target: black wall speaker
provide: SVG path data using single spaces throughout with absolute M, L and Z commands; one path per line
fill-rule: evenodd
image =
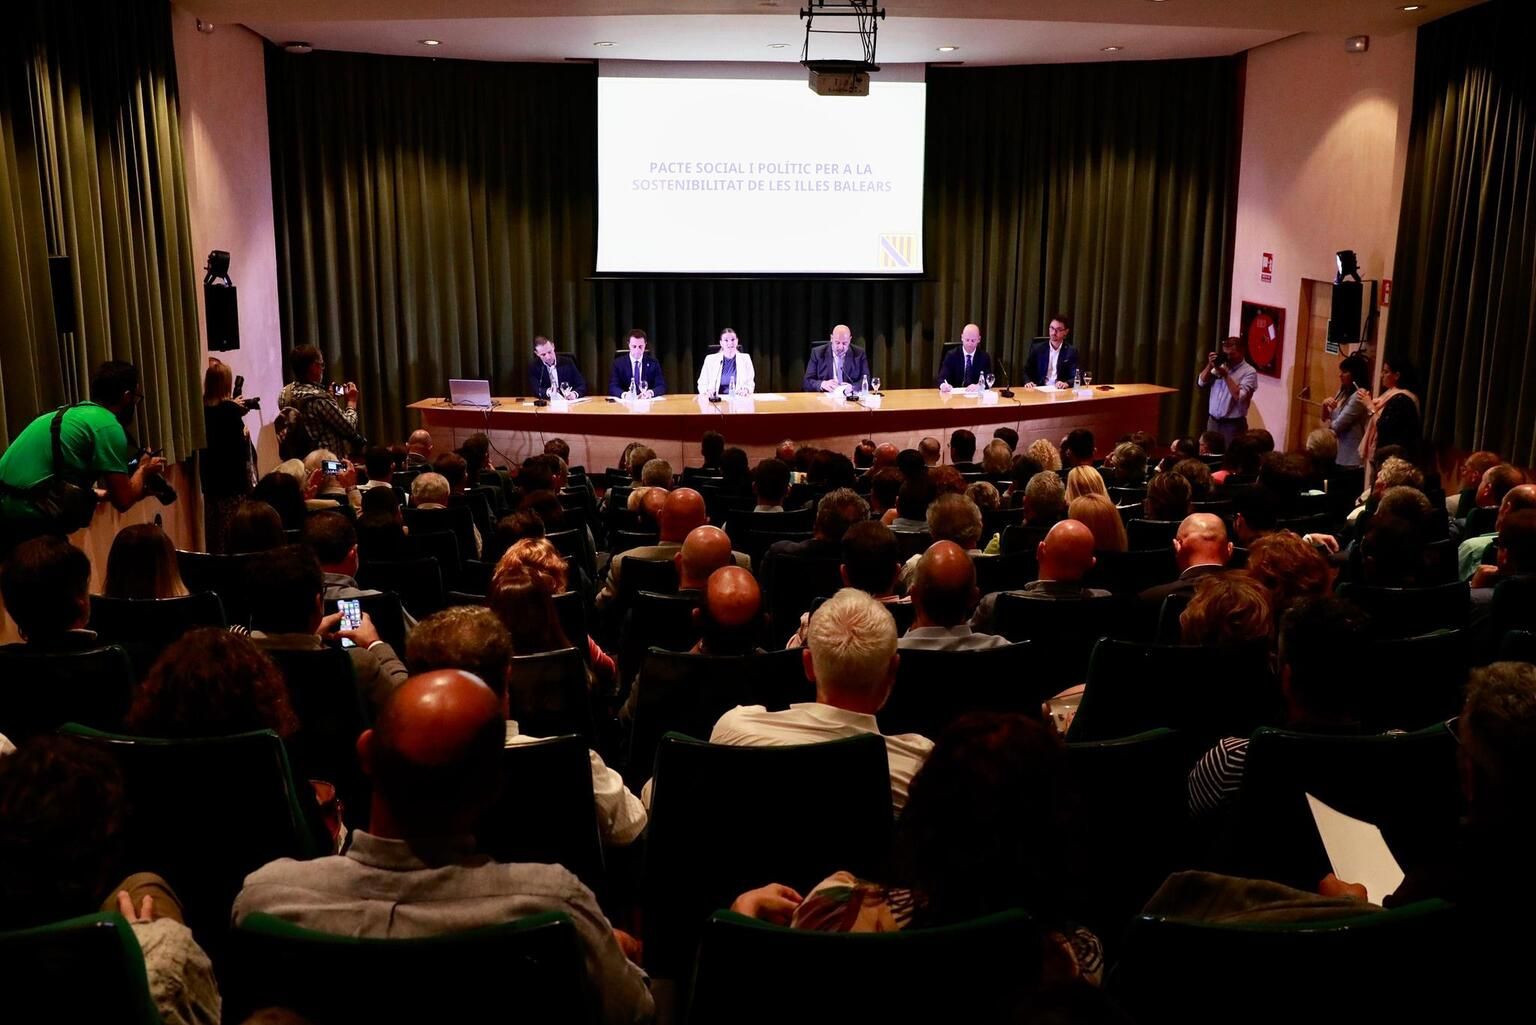
M 1332 285 L 1332 310 L 1329 322 L 1327 340 L 1331 342 L 1358 342 L 1362 340 L 1361 335 L 1363 320 L 1362 312 L 1363 286 L 1359 281 L 1348 281 Z
M 213 351 L 225 351 L 238 349 L 240 343 L 236 286 L 206 282 L 204 286 L 208 341 L 209 349 Z
M 76 305 L 73 278 L 71 271 L 71 258 L 67 256 L 52 256 L 48 257 L 51 290 L 55 319 L 56 332 L 60 334 L 73 332 L 76 327 Z

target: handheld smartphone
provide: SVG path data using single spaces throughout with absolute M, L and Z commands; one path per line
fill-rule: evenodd
M 323 470 L 326 475 L 338 475 L 343 472 L 345 468 L 343 462 L 336 460 L 322 460 L 322 466 Z
M 233 387 L 233 397 L 238 398 L 242 397 L 244 380 L 243 375 L 237 375 L 234 380 Z
M 338 397 L 344 396 L 346 392 L 345 385 L 338 383 L 332 385 L 332 393 Z
M 338 603 L 338 608 L 342 616 L 340 630 L 355 630 L 360 628 L 362 624 L 362 615 L 359 599 L 341 599 Z M 347 648 L 354 646 L 352 640 L 342 637 L 342 647 Z

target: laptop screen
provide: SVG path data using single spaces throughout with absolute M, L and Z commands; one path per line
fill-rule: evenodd
M 465 379 L 449 379 L 450 402 L 455 405 L 465 405 L 488 408 L 492 405 L 489 380 Z

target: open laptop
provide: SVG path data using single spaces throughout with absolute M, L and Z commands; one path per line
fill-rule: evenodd
M 487 408 L 492 407 L 490 384 L 488 380 L 470 379 L 449 379 L 449 398 L 451 404 Z

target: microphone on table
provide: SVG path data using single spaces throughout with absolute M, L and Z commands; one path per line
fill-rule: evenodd
M 999 392 L 1000 397 L 1011 398 L 1015 397 L 1010 385 L 1010 379 L 1007 362 L 999 358 L 998 363 L 1004 379 L 1002 388 Z

